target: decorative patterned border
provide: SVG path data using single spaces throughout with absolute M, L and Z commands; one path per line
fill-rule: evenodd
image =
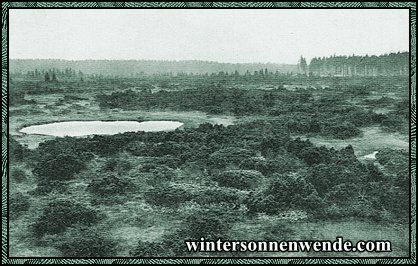
M 2 264 L 111 264 L 210 264 L 309 264 L 410 264 L 416 264 L 416 4 L 412 2 L 254 2 L 141 2 L 35 2 L 2 2 Z M 366 259 L 266 259 L 172 259 L 168 258 L 164 259 L 67 259 L 8 259 L 8 237 L 7 230 L 8 226 L 7 213 L 7 165 L 8 102 L 7 98 L 8 66 L 8 10 L 15 7 L 24 8 L 107 8 L 149 8 L 153 7 L 168 8 L 408 8 L 410 12 L 410 51 L 411 55 L 410 66 L 410 92 L 411 102 L 410 107 L 411 117 L 410 121 L 411 159 L 411 226 L 411 257 L 407 259 Z

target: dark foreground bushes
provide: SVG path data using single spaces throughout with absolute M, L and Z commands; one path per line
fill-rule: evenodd
M 254 170 L 229 170 L 221 173 L 217 175 L 214 175 L 213 179 L 218 182 L 220 186 L 230 187 L 240 189 L 249 189 L 256 186 L 264 176 L 259 172 Z
M 157 242 L 139 241 L 135 249 L 130 252 L 130 255 L 136 257 L 157 257 L 166 255 L 167 256 L 171 256 L 176 254 L 169 254 L 173 252 L 169 252 L 172 250 L 167 250 L 168 246 L 165 246 L 164 243 Z
M 63 200 L 59 199 L 52 202 L 44 209 L 42 215 L 38 219 L 33 226 L 33 230 L 36 237 L 41 237 L 47 234 L 58 234 L 62 233 L 69 227 L 73 226 L 77 224 L 89 226 L 94 224 L 99 221 L 99 217 L 98 213 L 94 210 L 79 203 L 69 200 Z
M 115 204 L 120 203 L 126 200 L 125 196 L 134 191 L 135 185 L 128 179 L 111 175 L 103 178 L 91 180 L 93 181 L 88 185 L 87 189 L 92 195 L 92 203 L 96 204 L 98 203 Z
M 228 239 L 228 231 L 231 227 L 231 223 L 224 219 L 217 212 L 202 211 L 189 216 L 183 222 L 180 229 L 173 233 L 166 235 L 161 241 L 152 243 L 144 241 L 139 241 L 137 246 L 130 253 L 131 256 L 146 257 L 165 255 L 163 256 L 191 256 L 185 244 L 184 240 L 199 241 L 203 236 L 206 240 L 217 241 L 219 238 Z
M 181 204 L 189 201 L 193 201 L 201 205 L 208 205 L 216 203 L 224 203 L 233 204 L 238 206 L 243 200 L 245 197 L 245 193 L 233 188 L 217 187 L 193 186 L 194 185 L 170 183 L 172 184 L 164 184 L 160 186 L 152 188 L 145 193 L 144 197 L 147 203 L 158 206 L 177 208 Z
M 96 229 L 85 226 L 79 226 L 81 227 L 72 228 L 67 231 L 64 236 L 55 243 L 55 247 L 60 251 L 64 257 L 108 257 L 115 256 L 116 243 L 106 234 Z
M 40 161 L 34 170 L 34 172 L 38 177 L 41 180 L 59 181 L 68 180 L 72 179 L 74 175 L 80 172 L 86 166 L 84 161 L 80 158 L 75 155 L 65 154 L 61 154 L 53 158 L 46 158 Z
M 10 198 L 9 208 L 10 218 L 16 218 L 29 209 L 30 205 L 30 198 L 29 196 L 22 193 L 17 193 L 13 195 Z

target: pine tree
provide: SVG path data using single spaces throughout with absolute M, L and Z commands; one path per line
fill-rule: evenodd
M 307 64 L 306 60 L 302 55 L 301 58 L 300 58 L 298 66 L 299 66 L 299 70 L 301 73 L 302 74 L 306 75 L 307 73 Z
M 53 72 L 52 75 L 52 80 L 53 82 L 57 82 L 57 78 L 55 72 Z

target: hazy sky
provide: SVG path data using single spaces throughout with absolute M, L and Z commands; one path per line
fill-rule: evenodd
M 9 46 L 10 58 L 92 59 L 140 59 L 185 60 L 193 59 L 226 62 L 259 62 L 296 63 L 301 54 L 309 60 L 315 56 L 380 54 L 409 50 L 409 10 L 391 9 L 232 9 L 101 9 L 10 9 Z

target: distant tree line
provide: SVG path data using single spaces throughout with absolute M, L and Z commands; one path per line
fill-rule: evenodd
M 66 68 L 62 70 L 60 69 L 55 68 L 49 69 L 42 69 L 40 70 L 36 68 L 33 70 L 27 71 L 25 75 L 21 73 L 16 73 L 12 74 L 12 76 L 17 77 L 23 77 L 28 80 L 43 80 L 46 82 L 57 82 L 59 77 L 60 80 L 83 80 L 83 73 L 70 68 Z
M 42 70 L 53 69 L 59 69 L 64 70 L 68 68 L 80 70 L 87 75 L 93 75 L 114 76 L 127 77 L 139 74 L 148 75 L 166 73 L 191 73 L 198 74 L 226 72 L 231 73 L 237 72 L 243 74 L 248 71 L 251 73 L 268 68 L 273 72 L 288 73 L 297 71 L 296 65 L 288 64 L 262 63 L 222 63 L 209 61 L 195 60 L 174 61 L 154 60 L 81 60 L 77 61 L 44 59 L 18 59 L 14 60 L 10 60 L 10 73 L 22 74 L 33 71 L 35 69 Z
M 409 75 L 409 53 L 407 52 L 397 53 L 391 53 L 378 56 L 374 55 L 358 56 L 355 55 L 349 56 L 316 57 L 311 60 L 309 65 L 308 70 L 311 75 L 328 76 L 399 76 Z M 302 58 L 299 64 L 301 71 L 306 74 Z
M 84 60 L 78 61 L 43 59 L 22 59 L 10 60 L 10 72 L 14 75 L 27 75 L 33 77 L 43 76 L 47 70 L 51 76 L 51 69 L 55 69 L 56 75 L 65 77 L 76 76 L 80 79 L 81 74 L 96 76 L 130 77 L 159 74 L 157 75 L 180 76 L 185 74 L 202 75 L 210 75 L 213 73 L 223 73 L 227 75 L 270 75 L 271 73 L 312 75 L 329 76 L 377 76 L 384 75 L 389 76 L 408 75 L 409 71 L 409 52 L 399 52 L 375 56 L 377 55 L 356 56 L 358 55 L 344 56 L 314 57 L 308 64 L 306 59 L 302 55 L 296 64 L 254 63 L 224 63 L 196 60 L 173 61 L 155 60 Z

